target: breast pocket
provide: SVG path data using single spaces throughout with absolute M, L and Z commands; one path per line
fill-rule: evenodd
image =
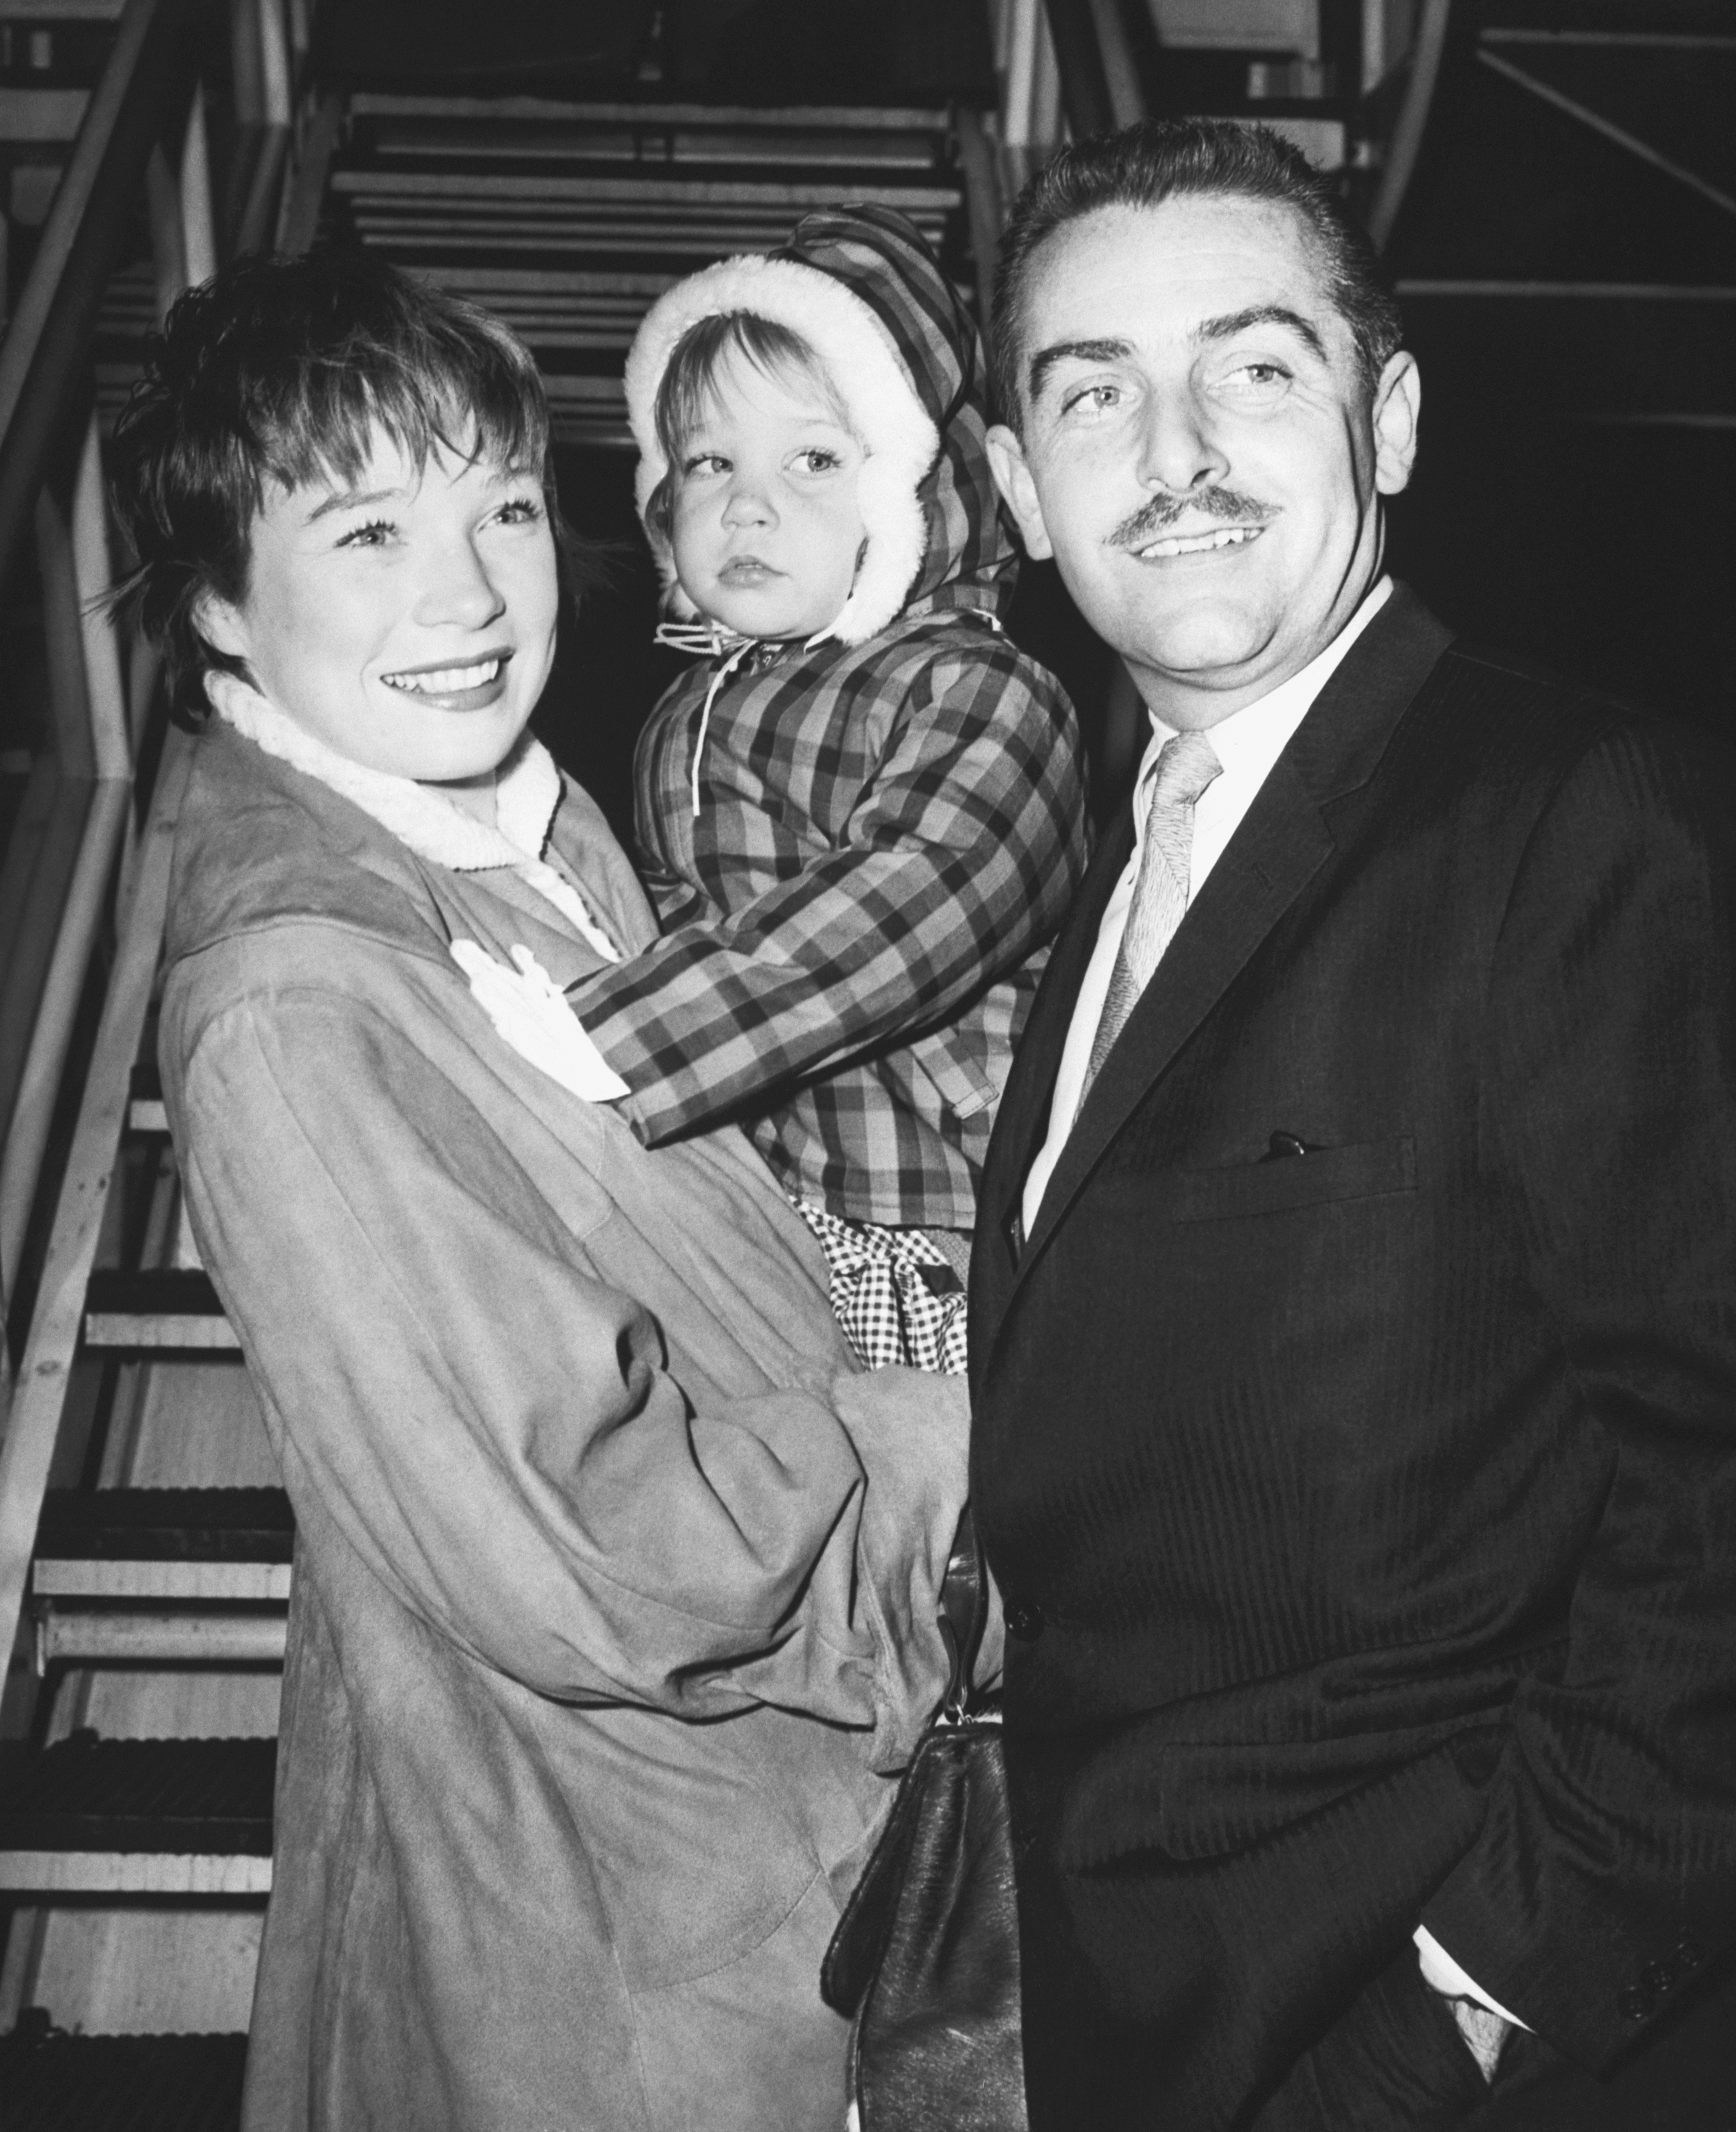
M 1410 1193 L 1417 1189 L 1414 1136 L 1407 1135 L 1374 1142 L 1314 1149 L 1301 1155 L 1207 1170 L 1182 1173 L 1170 1181 L 1159 1198 L 1169 1218 L 1179 1222 L 1197 1222 L 1280 1213 L 1304 1208 Z

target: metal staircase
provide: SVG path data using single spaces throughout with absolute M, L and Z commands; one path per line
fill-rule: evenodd
M 628 443 L 620 376 L 627 347 L 646 308 L 673 281 L 728 252 L 772 249 L 805 211 L 851 198 L 875 198 L 903 210 L 964 277 L 964 190 L 952 152 L 953 120 L 948 112 L 866 108 L 733 109 L 688 103 L 563 103 L 520 97 L 495 100 L 360 93 L 349 101 L 326 195 L 325 224 L 499 313 L 528 342 L 544 371 L 561 443 L 611 446 Z
M 909 213 L 969 295 L 986 292 L 1005 186 L 1043 152 L 1063 107 L 1096 124 L 1195 92 L 1148 42 L 1078 33 L 1115 20 L 1115 0 L 1052 0 L 1053 44 L 1032 0 L 996 0 L 1009 88 L 997 142 L 971 111 L 407 94 L 303 80 L 290 108 L 307 11 L 241 0 L 228 21 L 237 91 L 225 119 L 178 41 L 188 21 L 223 25 L 213 1 L 129 0 L 91 90 L 65 184 L 85 189 L 42 228 L 40 260 L 0 359 L 0 566 L 33 524 L 42 565 L 31 627 L 57 630 L 66 731 L 107 733 L 108 810 L 43 815 L 66 848 L 52 891 L 86 879 L 89 912 L 54 1044 L 31 1023 L 40 1130 L 31 1142 L 29 1251 L 0 1242 L 8 1304 L 25 1263 L 29 1322 L 0 1448 L 0 1649 L 11 1654 L 0 1717 L 0 2116 L 9 2132 L 42 2126 L 228 2132 L 237 2115 L 252 1978 L 271 1871 L 271 1785 L 295 1531 L 234 1338 L 188 1238 L 155 1066 L 152 1008 L 174 830 L 191 747 L 163 727 L 150 655 L 80 611 L 107 580 L 99 507 L 101 431 L 137 373 L 141 337 L 175 291 L 249 233 L 297 249 L 320 233 L 367 245 L 502 314 L 530 343 L 548 379 L 562 453 L 627 507 L 621 362 L 643 311 L 665 286 L 724 252 L 774 245 L 807 207 L 870 196 Z M 1391 245 L 1431 378 L 1519 381 L 1584 441 L 1726 441 L 1736 422 L 1724 349 L 1736 285 L 1736 170 L 1712 137 L 1682 119 L 1736 70 L 1736 39 L 1705 23 L 1714 0 L 1658 0 L 1636 29 L 1613 0 L 1566 0 L 1581 30 L 1563 37 L 1556 0 L 1459 11 L 1444 60 L 1445 0 L 1427 0 L 1412 84 L 1368 74 L 1368 38 L 1283 71 L 1242 55 L 1226 95 L 1351 145 L 1391 135 L 1358 180 Z M 1430 454 L 1453 463 L 1451 392 Z
M 233 2126 L 237 2116 L 252 1973 L 270 1875 L 276 1721 L 295 1533 L 235 1340 L 187 1236 L 155 1064 L 153 1006 L 173 833 L 192 745 L 172 731 L 163 743 L 151 809 L 120 891 L 118 940 L 45 1246 L 0 1461 L 0 1646 L 12 1650 L 0 1773 L 0 1905 L 11 1905 L 0 1988 L 0 2111 L 9 2132 L 41 2126 Z M 289 247 L 324 234 L 365 244 L 501 312 L 526 338 L 545 369 L 563 450 L 625 469 L 621 363 L 643 310 L 669 282 L 727 251 L 770 247 L 808 208 L 866 195 L 909 213 L 974 300 L 970 232 L 998 226 L 998 203 L 969 199 L 957 148 L 962 122 L 944 109 L 774 108 L 319 92 L 306 93 L 276 229 Z M 162 310 L 161 261 L 122 252 L 103 277 L 82 353 L 102 420 L 112 416 L 138 372 L 142 335 Z

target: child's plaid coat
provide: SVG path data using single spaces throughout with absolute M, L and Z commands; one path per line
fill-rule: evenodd
M 928 550 L 901 615 L 861 646 L 768 646 L 750 656 L 716 693 L 699 766 L 700 814 L 692 812 L 693 755 L 714 665 L 707 660 L 666 694 L 642 735 L 637 759 L 638 832 L 646 879 L 665 929 L 653 948 L 573 991 L 574 1010 L 633 1095 L 620 1107 L 650 1145 L 729 1116 L 741 1117 L 786 1186 L 849 1217 L 887 1224 L 968 1229 L 994 1112 L 1043 960 L 1086 862 L 1086 811 L 1077 724 L 1063 690 L 998 632 L 1016 570 L 986 464 L 976 332 L 914 229 L 888 209 L 856 208 L 808 216 L 784 255 L 844 280 L 889 329 L 942 433 L 942 453 L 923 485 Z

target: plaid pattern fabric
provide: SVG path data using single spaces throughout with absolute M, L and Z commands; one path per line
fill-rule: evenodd
M 647 883 L 666 929 L 652 949 L 576 988 L 573 1002 L 587 1030 L 632 1092 L 622 1111 L 650 1144 L 731 1116 L 742 1118 L 785 1188 L 851 1218 L 894 1227 L 969 1228 L 995 1109 L 1052 939 L 1084 869 L 1086 809 L 1076 723 L 1060 686 L 977 617 L 955 611 L 909 619 L 851 651 L 833 646 L 758 659 L 717 691 L 700 768 L 701 816 L 692 816 L 689 782 L 710 664 L 679 682 L 652 716 L 638 753 L 638 828 Z
M 843 1220 L 808 1201 L 797 1200 L 797 1208 L 825 1251 L 830 1271 L 829 1293 L 832 1308 L 858 1359 L 869 1369 L 900 1364 L 940 1373 L 962 1375 L 966 1372 L 966 1294 L 947 1257 L 921 1231 L 899 1231 Z
M 941 452 L 921 488 L 929 545 L 901 617 L 861 646 L 761 646 L 720 682 L 700 752 L 701 715 L 719 662 L 707 659 L 666 694 L 641 736 L 636 764 L 639 856 L 665 934 L 646 953 L 574 989 L 572 1003 L 593 1040 L 632 1091 L 621 1112 L 652 1145 L 728 1117 L 742 1120 L 786 1189 L 853 1220 L 889 1227 L 968 1229 L 995 1110 L 1048 948 L 1086 864 L 1086 804 L 1077 721 L 1060 685 L 996 633 L 1016 571 L 986 460 L 980 350 L 972 324 L 916 230 L 891 209 L 857 204 L 806 217 L 782 255 L 833 275 L 868 304 L 891 336 L 941 431 Z

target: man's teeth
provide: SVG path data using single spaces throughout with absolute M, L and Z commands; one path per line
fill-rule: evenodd
M 1258 537 L 1263 527 L 1254 526 L 1222 529 L 1211 533 L 1191 536 L 1178 536 L 1161 540 L 1139 550 L 1140 559 L 1169 557 L 1244 544 Z
M 432 694 L 458 694 L 486 685 L 498 675 L 502 662 L 497 657 L 472 665 L 412 674 L 388 675 L 382 677 L 387 685 L 410 692 Z

